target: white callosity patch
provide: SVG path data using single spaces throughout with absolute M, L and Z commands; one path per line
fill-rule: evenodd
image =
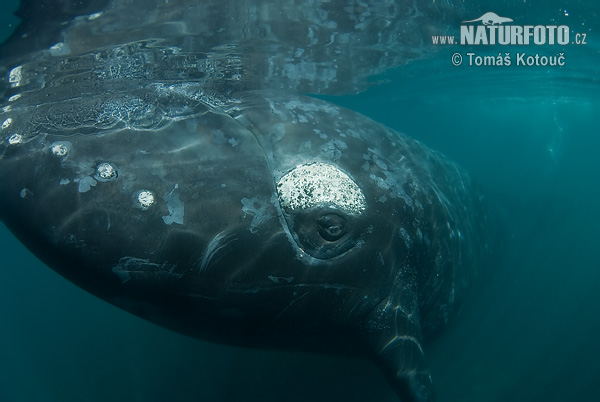
M 57 156 L 64 156 L 67 154 L 68 150 L 66 146 L 61 144 L 55 144 L 57 145 L 53 145 L 51 148 L 52 153 Z
M 13 121 L 13 119 L 11 118 L 7 118 L 2 124 L 1 128 L 4 130 L 11 126 Z
M 17 87 L 21 85 L 22 81 L 22 66 L 17 66 L 10 71 L 9 76 L 9 82 L 11 85 L 11 87 Z
M 8 142 L 10 145 L 14 145 L 22 143 L 23 139 L 23 136 L 20 134 L 15 134 L 17 133 L 13 134 L 9 137 Z
M 50 150 L 52 154 L 58 157 L 64 157 L 68 156 L 69 153 L 72 145 L 70 142 L 66 141 L 59 141 L 52 143 L 50 146 Z
M 145 210 L 151 207 L 155 202 L 155 198 L 154 193 L 148 190 L 140 190 L 136 195 L 135 199 L 139 207 L 140 207 Z
M 344 172 L 334 166 L 317 162 L 297 166 L 281 178 L 276 185 L 280 203 L 283 209 L 290 212 L 301 210 L 307 210 L 320 205 L 328 206 L 339 209 L 349 214 L 360 214 L 366 207 L 364 194 L 354 181 Z
M 111 164 L 106 162 L 102 162 L 97 166 L 96 171 L 95 178 L 101 182 L 105 182 L 113 180 L 117 178 L 118 174 L 116 168 Z

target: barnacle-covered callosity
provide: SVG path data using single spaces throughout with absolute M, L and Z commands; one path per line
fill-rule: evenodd
M 299 210 L 307 210 L 317 206 L 328 206 L 352 215 L 360 214 L 366 207 L 364 194 L 355 182 L 345 173 L 335 166 L 319 162 L 314 162 L 297 166 L 282 177 L 277 184 L 277 190 L 280 203 L 283 209 L 288 212 L 293 212 Z
M 106 162 L 101 162 L 96 168 L 96 173 L 94 177 L 101 182 L 105 182 L 113 180 L 117 178 L 118 176 L 117 170 L 114 165 Z
M 141 190 L 135 194 L 135 202 L 137 206 L 145 210 L 151 207 L 155 202 L 155 197 L 153 192 L 148 190 Z

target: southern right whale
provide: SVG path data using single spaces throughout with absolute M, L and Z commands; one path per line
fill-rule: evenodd
M 54 14 L 42 25 L 33 2 L 24 2 L 20 10 L 25 22 L 3 46 L 2 108 L 0 112 L 0 217 L 10 230 L 52 269 L 100 298 L 165 327 L 203 339 L 251 347 L 315 351 L 374 358 L 402 400 L 433 400 L 433 387 L 424 356 L 423 340 L 440 330 L 455 313 L 464 294 L 484 264 L 489 248 L 489 214 L 466 172 L 439 153 L 406 136 L 347 109 L 301 94 L 364 90 L 367 76 L 393 65 L 422 57 L 423 31 L 406 31 L 406 27 L 452 11 L 441 6 L 407 6 L 393 1 L 360 5 L 323 1 L 302 8 L 286 2 L 196 2 L 171 0 L 152 3 L 114 0 L 88 3 L 84 8 L 67 8 L 68 2 L 52 2 Z

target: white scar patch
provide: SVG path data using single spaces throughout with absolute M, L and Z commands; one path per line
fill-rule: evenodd
M 299 165 L 283 176 L 277 183 L 277 190 L 280 203 L 283 209 L 289 212 L 300 210 L 307 210 L 319 205 L 325 205 L 339 209 L 349 214 L 357 215 L 363 212 L 366 207 L 364 194 L 354 181 L 344 172 L 334 166 L 318 162 Z

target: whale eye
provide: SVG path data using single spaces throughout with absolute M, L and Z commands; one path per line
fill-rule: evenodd
M 345 219 L 339 215 L 331 213 L 320 217 L 317 221 L 318 227 L 318 232 L 321 237 L 326 240 L 332 242 L 340 239 L 346 232 L 347 227 L 347 223 Z
M 366 222 L 365 216 L 366 202 L 363 191 L 351 177 L 336 166 L 317 162 L 297 166 L 282 177 L 277 183 L 277 195 L 287 225 L 296 245 L 301 252 L 322 260 L 340 256 L 361 244 Z

